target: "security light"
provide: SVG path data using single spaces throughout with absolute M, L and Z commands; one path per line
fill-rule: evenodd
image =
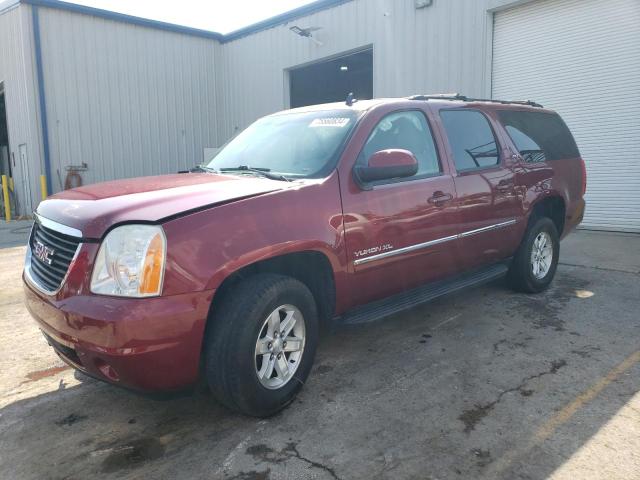
M 322 29 L 322 27 L 312 27 L 302 28 L 296 25 L 292 26 L 289 30 L 298 35 L 309 39 L 317 45 L 321 46 L 324 44 L 315 38 L 314 39 L 312 32 L 314 32 Z
M 430 6 L 433 4 L 433 0 L 415 0 L 415 8 L 418 9 L 425 8 Z

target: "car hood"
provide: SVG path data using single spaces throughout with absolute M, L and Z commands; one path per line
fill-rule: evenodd
M 48 198 L 38 206 L 37 214 L 48 219 L 76 229 L 80 230 L 85 238 L 99 238 L 112 226 L 119 223 L 139 221 L 144 222 L 155 222 L 192 211 L 280 190 L 291 184 L 259 177 L 220 175 L 208 173 L 193 173 L 145 177 L 93 184 L 61 192 Z

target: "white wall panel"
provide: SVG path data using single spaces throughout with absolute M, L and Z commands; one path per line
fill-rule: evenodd
M 559 112 L 572 130 L 586 163 L 588 172 L 587 208 L 583 226 L 611 230 L 640 231 L 640 2 L 636 0 L 544 0 L 496 13 L 494 34 L 493 95 L 497 98 L 531 98 Z
M 216 147 L 260 116 L 288 107 L 287 70 L 372 45 L 374 54 L 374 94 L 377 98 L 421 93 L 458 91 L 469 95 L 535 99 L 559 111 L 573 130 L 589 170 L 588 208 L 585 226 L 640 231 L 640 121 L 640 2 L 633 0 L 435 0 L 431 7 L 416 10 L 414 0 L 355 0 L 221 44 L 215 40 L 40 6 L 42 50 L 54 189 L 59 191 L 58 170 L 64 181 L 66 165 L 88 163 L 89 171 L 83 174 L 86 183 L 118 178 L 173 172 L 201 162 L 204 148 Z M 28 153 L 33 207 L 38 203 L 42 154 L 30 5 L 22 5 L 0 14 L 0 80 L 5 82 L 12 151 L 25 144 Z M 289 32 L 291 25 L 323 27 L 315 34 L 322 46 Z M 497 9 L 494 28 L 488 9 Z
M 89 171 L 82 173 L 85 183 L 137 176 L 170 173 L 201 163 L 204 148 L 217 146 L 216 73 L 214 66 L 216 51 L 220 46 L 217 41 L 49 8 L 40 8 L 42 51 L 54 188 L 60 190 L 57 170 L 64 181 L 66 166 L 86 163 Z
M 223 78 L 219 85 L 220 111 L 220 137 L 225 140 L 237 129 L 243 128 L 258 117 L 285 108 L 288 102 L 284 71 L 290 68 L 369 45 L 373 45 L 374 57 L 374 97 L 404 96 L 412 94 L 459 91 L 468 95 L 483 96 L 489 93 L 487 65 L 489 24 L 485 0 L 436 0 L 431 8 L 415 9 L 415 0 L 355 0 L 350 2 L 223 44 L 221 70 Z M 325 45 L 319 46 L 288 31 L 293 24 L 302 27 L 319 26 L 323 28 L 314 35 Z
M 33 55 L 30 7 L 22 4 L 0 14 L 0 83 L 4 84 L 11 161 L 12 167 L 15 159 L 13 174 L 18 203 L 18 214 L 30 214 L 37 204 L 40 198 L 39 176 L 41 172 L 42 148 L 39 124 L 36 78 Z M 24 163 L 20 161 L 20 145 L 26 156 Z M 25 198 L 25 191 L 31 192 L 30 198 Z M 22 178 L 26 178 L 28 185 L 23 185 Z M 26 165 L 25 172 L 22 168 L 22 164 Z

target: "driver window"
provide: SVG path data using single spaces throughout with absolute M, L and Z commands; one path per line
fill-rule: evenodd
M 363 148 L 357 160 L 358 165 L 367 165 L 370 157 L 378 151 L 389 149 L 404 149 L 410 151 L 415 157 L 418 163 L 418 173 L 410 179 L 422 176 L 433 175 L 441 172 L 435 145 L 431 132 L 424 114 L 418 111 L 404 111 L 390 114 L 384 117 L 373 130 Z

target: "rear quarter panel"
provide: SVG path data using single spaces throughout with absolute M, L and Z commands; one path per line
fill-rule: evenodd
M 517 194 L 521 197 L 523 217 L 529 218 L 533 210 L 538 203 L 549 197 L 559 197 L 563 199 L 566 208 L 563 232 L 559 232 L 562 239 L 582 221 L 585 205 L 582 189 L 583 175 L 581 157 L 563 159 L 549 160 L 542 162 L 529 163 L 523 160 L 509 135 L 500 121 L 495 109 L 487 109 L 486 113 L 494 119 L 502 143 L 512 154 L 510 162 L 516 176 L 515 183 L 520 190 Z M 527 221 L 519 223 L 520 236 L 524 235 L 527 225 Z M 541 110 L 550 113 L 557 113 L 550 110 Z M 521 108 L 525 110 L 533 110 L 530 108 Z M 534 111 L 540 111 L 537 107 Z
M 527 187 L 527 192 L 523 202 L 523 206 L 527 215 L 529 215 L 537 203 L 548 197 L 561 197 L 565 204 L 565 218 L 563 231 L 559 232 L 563 238 L 574 229 L 582 220 L 584 212 L 585 204 L 582 194 L 582 162 L 580 158 L 554 160 L 531 165 L 523 164 L 520 168 Z

